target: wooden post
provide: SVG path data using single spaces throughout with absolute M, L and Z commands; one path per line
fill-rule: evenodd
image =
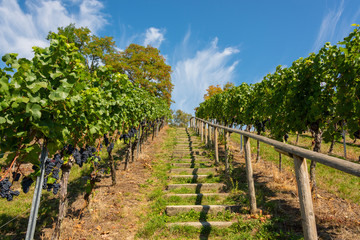
M 197 120 L 197 133 L 199 136 L 200 132 L 200 122 L 201 121 Z
M 203 130 L 204 126 L 204 124 L 201 120 L 200 125 L 201 138 L 201 142 L 203 142 L 203 136 L 204 128 Z
M 224 135 L 225 145 L 224 144 L 225 148 L 225 172 L 227 176 L 229 172 L 229 167 L 228 152 L 228 133 L 225 129 L 224 131 Z
M 204 123 L 204 142 L 206 147 L 208 143 L 208 138 L 207 133 L 208 135 L 207 129 L 207 125 L 208 124 Z
M 218 164 L 219 162 L 218 144 L 218 131 L 217 127 L 214 127 L 214 139 L 215 155 L 215 163 Z
M 210 149 L 212 144 L 211 133 L 211 128 L 212 128 L 209 124 L 208 126 L 208 146 Z
M 346 142 L 345 129 L 344 131 L 343 126 L 342 124 L 342 130 L 343 142 L 344 156 L 345 160 L 347 156 L 346 151 Z
M 257 150 L 256 163 L 260 161 L 260 142 L 261 141 L 257 140 Z
M 250 207 L 250 211 L 252 214 L 256 213 L 257 209 L 256 200 L 254 183 L 252 166 L 251 159 L 251 154 L 250 141 L 249 137 L 244 136 L 244 144 L 245 154 L 246 170 L 248 186 L 249 190 L 248 195 L 249 193 Z
M 240 151 L 242 154 L 243 150 L 243 135 L 240 135 Z
M 279 170 L 281 173 L 282 169 L 282 155 L 283 154 L 279 153 Z
M 298 189 L 298 193 L 300 204 L 301 215 L 302 219 L 302 223 L 304 238 L 306 240 L 314 240 L 318 239 L 317 236 L 317 232 L 315 218 L 315 214 L 314 212 L 310 186 L 306 161 L 304 158 L 294 155 L 293 157 L 296 177 Z

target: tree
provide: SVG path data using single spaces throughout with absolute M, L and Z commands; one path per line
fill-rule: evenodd
M 73 23 L 65 27 L 58 27 L 58 34 L 62 35 L 67 37 L 69 43 L 75 43 L 75 46 L 78 47 L 80 52 L 83 56 L 90 72 L 94 72 L 100 65 L 105 64 L 105 60 L 108 56 L 116 51 L 115 41 L 113 41 L 113 37 L 99 37 L 90 33 L 92 32 L 86 27 L 76 28 Z M 51 31 L 47 38 L 47 39 L 51 39 Z
M 170 106 L 171 100 L 171 93 L 174 86 L 171 81 L 171 67 L 165 63 L 165 58 L 161 55 L 159 50 L 151 46 L 146 47 L 135 44 L 131 44 L 122 52 L 113 52 L 105 57 L 105 64 L 113 67 L 115 71 L 127 74 L 130 81 L 134 83 L 134 85 L 145 89 L 154 95 L 165 99 Z
M 191 114 L 186 113 L 179 109 L 179 110 L 176 111 L 174 115 L 173 113 L 173 120 L 176 126 L 177 125 L 179 127 L 183 127 L 187 126 L 189 121 L 190 121 L 191 115 Z
M 223 91 L 221 87 L 219 86 L 221 85 L 215 85 L 217 86 L 211 85 L 206 89 L 207 92 L 204 96 L 204 100 L 206 100 L 210 98 L 214 95 L 218 93 L 221 93 Z
M 235 84 L 231 82 L 226 82 L 228 83 L 224 84 L 223 89 L 224 91 L 230 89 L 234 88 L 235 86 Z

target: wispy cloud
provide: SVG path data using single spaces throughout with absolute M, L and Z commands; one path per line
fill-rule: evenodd
M 199 105 L 199 103 L 203 101 L 203 97 L 206 92 L 206 89 L 211 85 L 222 85 L 234 79 L 234 70 L 239 61 L 231 61 L 233 55 L 239 52 L 238 48 L 230 47 L 221 50 L 217 45 L 219 40 L 216 38 L 205 48 L 196 52 L 195 56 L 185 58 L 178 61 L 174 64 L 174 70 L 172 76 L 172 80 L 174 84 L 173 99 L 176 102 L 172 105 L 172 109 L 180 109 L 189 113 L 193 113 L 195 107 Z M 186 45 L 191 34 L 188 32 L 182 44 Z
M 313 47 L 312 51 L 317 51 L 327 42 L 333 41 L 337 26 L 344 10 L 344 0 L 342 0 L 339 5 L 340 6 L 336 6 L 332 9 L 328 10 L 327 14 L 325 16 L 322 21 L 318 35 Z
M 76 13 L 70 11 L 69 6 L 58 0 L 49 1 L 47 0 L 26 0 L 23 9 L 16 0 L 0 0 L 0 55 L 11 52 L 19 53 L 20 56 L 29 58 L 33 57 L 32 46 L 46 47 L 48 43 L 45 39 L 49 31 L 56 31 L 58 27 L 65 26 L 71 23 L 75 23 L 77 27 L 81 26 L 88 27 L 95 33 L 107 23 L 105 16 L 102 12 L 103 4 L 97 0 L 84 0 L 72 1 L 73 7 L 77 9 Z
M 159 48 L 161 44 L 165 39 L 164 36 L 166 31 L 164 29 L 160 29 L 152 27 L 151 27 L 147 29 L 145 35 L 144 46 L 150 45 L 156 48 Z

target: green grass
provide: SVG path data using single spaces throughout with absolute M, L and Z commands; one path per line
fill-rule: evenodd
M 179 188 L 166 191 L 169 193 L 181 194 L 196 193 L 196 190 L 194 189 L 189 189 L 185 187 L 181 188 Z M 202 193 L 213 193 L 218 192 L 214 189 L 211 189 L 207 191 L 201 190 Z
M 247 201 L 246 196 L 245 194 L 241 195 L 235 194 L 234 195 L 226 196 L 227 197 L 219 196 L 204 196 L 200 197 L 192 196 L 194 197 L 189 197 L 171 196 L 166 199 L 168 204 L 173 205 L 218 205 L 216 204 L 225 205 L 242 205 L 246 203 Z
M 218 183 L 222 181 L 221 177 L 219 176 L 214 176 L 212 174 L 205 178 L 196 178 L 192 177 L 186 178 L 171 178 L 170 183 L 171 184 L 191 183 Z
M 193 210 L 191 210 L 188 212 L 179 214 L 175 216 L 167 217 L 167 222 L 171 223 L 172 222 L 184 222 L 205 221 L 231 221 L 235 220 L 236 214 L 229 211 L 220 212 L 216 214 L 207 214 L 204 212 L 197 212 Z

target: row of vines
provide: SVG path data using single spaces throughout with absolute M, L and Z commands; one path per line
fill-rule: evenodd
M 347 131 L 352 138 L 360 138 L 360 30 L 359 25 L 355 25 L 354 30 L 341 42 L 336 45 L 326 44 L 316 53 L 311 53 L 308 57 L 295 60 L 290 67 L 278 66 L 275 72 L 265 76 L 261 82 L 253 84 L 242 83 L 241 85 L 230 88 L 214 95 L 200 104 L 196 111 L 196 116 L 203 119 L 212 120 L 225 125 L 232 125 L 247 126 L 247 130 L 254 127 L 258 134 L 265 132 L 277 140 L 281 140 L 289 133 L 300 133 L 310 130 L 314 137 L 314 151 L 319 152 L 322 140 L 329 141 L 339 140 L 343 131 Z M 310 173 L 313 189 L 316 185 L 315 178 L 316 161 L 311 161 Z
M 10 179 L 21 182 L 24 194 L 28 192 L 31 185 L 40 174 L 40 153 L 44 152 L 47 157 L 44 160 L 45 169 L 43 189 L 59 194 L 60 201 L 58 218 L 52 239 L 59 239 L 61 222 L 66 214 L 67 190 L 69 176 L 73 163 L 81 166 L 86 163 L 91 165 L 91 174 L 85 198 L 88 202 L 92 191 L 98 178 L 99 166 L 104 164 L 111 173 L 113 184 L 116 184 L 115 169 L 115 163 L 112 154 L 115 142 L 123 139 L 127 146 L 131 158 L 135 149 L 139 150 L 139 145 L 144 141 L 145 135 L 150 128 L 157 131 L 159 127 L 170 114 L 169 106 L 166 100 L 150 93 L 145 89 L 138 87 L 129 80 L 126 74 L 122 74 L 107 66 L 100 66 L 94 70 L 89 71 L 84 57 L 74 43 L 69 42 L 65 36 L 53 33 L 49 35 L 50 46 L 46 48 L 34 47 L 34 57 L 30 60 L 23 58 L 18 58 L 16 54 L 7 54 L 2 59 L 6 66 L 0 70 L 0 149 L 8 168 L 1 173 L 0 196 L 10 201 L 15 196 L 20 195 L 18 191 L 12 191 Z M 18 170 L 21 164 L 33 164 L 34 171 L 29 176 L 24 176 L 13 168 L 15 163 Z M 104 144 L 109 155 L 108 159 L 101 159 L 99 154 Z

